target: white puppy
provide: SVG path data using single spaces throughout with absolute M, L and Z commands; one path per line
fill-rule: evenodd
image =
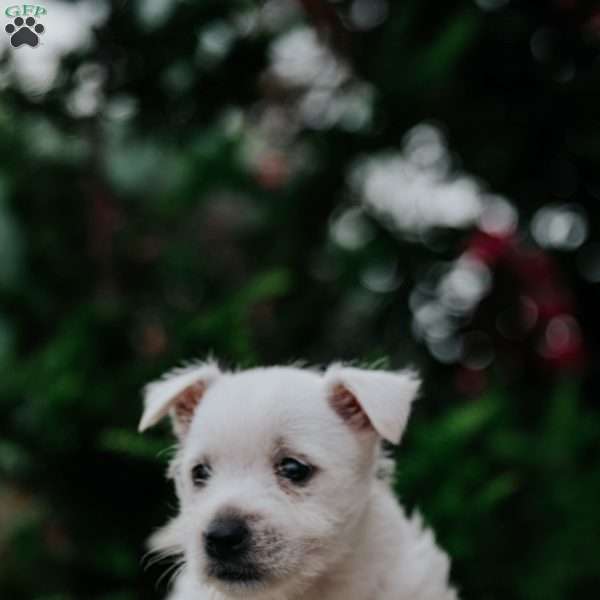
M 215 364 L 205 363 L 174 371 L 145 388 L 145 408 L 139 430 L 145 430 L 170 413 L 179 444 L 171 469 L 180 503 L 180 514 L 153 538 L 153 549 L 181 556 L 181 568 L 170 600 L 223 600 L 245 598 L 256 600 L 456 600 L 456 594 L 448 584 L 449 561 L 417 517 L 407 518 L 380 474 L 382 465 L 381 438 L 398 444 L 420 383 L 413 374 L 366 370 L 335 365 L 324 372 L 288 367 L 259 368 L 240 372 L 221 372 Z

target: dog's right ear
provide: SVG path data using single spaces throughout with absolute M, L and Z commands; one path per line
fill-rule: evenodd
M 144 389 L 144 411 L 138 428 L 141 432 L 153 426 L 170 413 L 174 431 L 179 438 L 183 438 L 187 432 L 197 406 L 209 385 L 220 376 L 220 371 L 217 365 L 213 363 L 202 363 L 168 372 L 161 379 L 147 385 Z
M 398 444 L 408 420 L 412 402 L 416 398 L 420 385 L 417 375 L 411 371 L 392 372 L 346 367 L 334 364 L 325 372 L 325 379 L 328 390 L 330 404 L 339 416 L 355 431 L 374 431 L 390 443 Z

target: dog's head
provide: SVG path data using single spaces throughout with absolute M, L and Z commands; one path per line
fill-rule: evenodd
M 189 569 L 197 577 L 231 596 L 252 597 L 266 591 L 298 590 L 342 556 L 359 525 L 375 480 L 381 438 L 398 444 L 408 418 L 411 403 L 417 393 L 418 381 L 412 373 L 373 371 L 334 365 L 324 373 L 291 367 L 270 367 L 230 373 L 221 372 L 215 364 L 202 364 L 169 373 L 145 389 L 145 410 L 139 427 L 142 431 L 170 414 L 180 447 L 171 468 L 180 502 L 180 515 L 168 526 L 165 545 L 179 546 Z

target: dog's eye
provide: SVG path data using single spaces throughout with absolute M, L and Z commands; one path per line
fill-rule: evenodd
M 201 486 L 205 485 L 211 474 L 211 470 L 209 466 L 205 464 L 199 464 L 194 466 L 191 473 L 192 480 L 195 486 Z
M 281 460 L 276 469 L 279 476 L 289 480 L 290 481 L 297 484 L 303 483 L 309 479 L 313 473 L 314 470 L 312 466 L 301 462 L 295 459 L 287 457 Z

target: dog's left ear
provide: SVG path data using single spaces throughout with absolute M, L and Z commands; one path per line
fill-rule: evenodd
M 166 374 L 161 379 L 147 385 L 144 389 L 144 411 L 138 428 L 141 432 L 153 426 L 170 413 L 172 418 L 173 428 L 178 437 L 182 438 L 188 430 L 195 411 L 208 386 L 220 375 L 220 371 L 215 363 L 203 363 L 181 369 L 177 369 Z
M 398 444 L 407 423 L 412 401 L 416 398 L 421 382 L 413 371 L 390 372 L 355 368 L 333 365 L 324 374 L 329 404 L 351 428 L 357 431 L 373 429 L 384 439 L 394 444 Z

